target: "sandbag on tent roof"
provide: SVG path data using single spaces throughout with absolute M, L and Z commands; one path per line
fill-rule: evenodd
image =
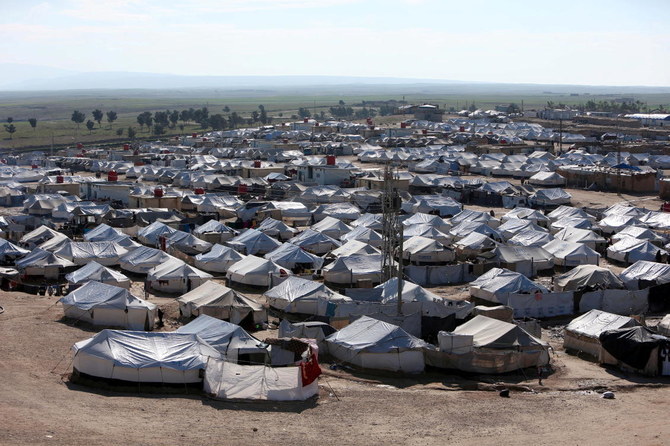
M 33 249 L 37 246 L 51 239 L 56 236 L 61 235 L 65 235 L 46 226 L 42 225 L 34 230 L 22 236 L 19 242 L 20 245 L 28 249 Z
M 415 213 L 415 214 L 406 219 L 401 223 L 407 228 L 416 225 L 427 225 L 436 227 L 439 231 L 446 232 L 451 228 L 451 225 L 441 218 L 435 215 L 428 214 L 422 213 Z
M 544 229 L 533 222 L 529 220 L 515 219 L 509 219 L 497 228 L 498 231 L 502 236 L 504 240 L 508 240 L 521 231 L 530 230 L 542 232 L 548 232 Z
M 547 294 L 548 290 L 543 285 L 534 282 L 523 275 L 504 268 L 493 268 L 469 284 L 470 290 L 470 294 L 475 297 L 498 303 L 506 303 L 509 294 L 530 294 L 538 292 Z
M 89 281 L 93 281 L 128 289 L 131 287 L 131 280 L 123 274 L 106 267 L 94 261 L 91 261 L 84 266 L 64 277 L 71 284 L 82 284 Z
M 156 333 L 137 331 L 122 331 L 105 329 L 91 338 L 77 343 L 73 345 L 74 355 L 73 366 L 76 376 L 81 373 L 95 377 L 133 382 L 156 383 L 202 383 L 201 372 L 205 368 L 209 358 L 222 359 L 221 354 L 196 335 L 185 333 Z
M 508 244 L 515 246 L 537 247 L 541 247 L 550 241 L 554 240 L 554 236 L 547 232 L 533 230 L 533 229 L 521 230 L 508 240 Z
M 534 209 L 521 207 L 518 207 L 511 210 L 502 216 L 501 220 L 503 223 L 511 219 L 519 219 L 532 221 L 542 226 L 546 226 L 549 221 L 549 218 L 539 211 Z
M 255 229 L 248 229 L 237 236 L 227 241 L 226 245 L 231 247 L 241 253 L 247 255 L 263 255 L 275 249 L 282 244 L 281 242 Z
M 352 302 L 352 299 L 336 292 L 321 283 L 294 276 L 291 276 L 278 285 L 265 292 L 264 296 L 270 306 L 278 310 L 290 313 L 317 315 L 325 316 L 326 314 L 328 303 L 335 303 Z
M 352 228 L 339 219 L 334 218 L 330 216 L 325 217 L 325 218 L 311 226 L 310 229 L 319 232 L 339 241 L 343 235 L 351 232 Z
M 639 260 L 621 272 L 620 277 L 623 281 L 628 289 L 641 289 L 670 282 L 670 265 L 649 261 Z
M 364 368 L 397 371 L 408 373 L 418 373 L 423 371 L 425 366 L 423 352 L 429 345 L 420 339 L 412 336 L 399 327 L 367 316 L 362 316 L 354 322 L 326 338 L 329 354 L 339 360 Z
M 291 274 L 290 270 L 280 266 L 269 260 L 250 255 L 229 267 L 226 276 L 230 281 L 245 285 L 256 286 L 270 286 L 273 279 L 271 276 L 284 277 Z
M 637 239 L 646 240 L 652 243 L 657 245 L 661 245 L 665 243 L 665 238 L 658 234 L 654 231 L 648 228 L 637 226 L 627 226 L 616 233 L 617 234 L 612 235 L 612 241 L 615 243 L 626 237 L 632 237 Z
M 302 269 L 309 269 L 316 270 L 321 268 L 324 262 L 323 258 L 310 253 L 303 249 L 291 243 L 283 243 L 280 247 L 265 255 L 264 258 L 270 260 L 279 265 L 292 270 L 297 268 Z
M 379 248 L 382 243 L 382 236 L 377 232 L 369 228 L 362 226 L 358 226 L 348 233 L 341 236 L 340 240 L 343 242 L 347 242 L 353 240 L 357 240 L 368 244 L 374 247 Z
M 233 323 L 238 325 L 248 317 L 247 322 L 250 326 L 267 322 L 267 312 L 262 305 L 227 287 L 210 280 L 193 290 L 178 298 L 180 314 L 185 317 L 197 316 L 204 314 Z
M 421 302 L 421 312 L 422 316 L 443 318 L 455 313 L 457 319 L 465 319 L 469 314 L 473 308 L 473 304 L 467 301 L 459 300 L 453 300 L 441 297 L 418 285 L 403 279 L 402 286 L 402 302 Z M 398 287 L 398 278 L 393 278 L 375 287 L 377 289 L 381 290 L 381 304 L 397 303 Z
M 154 326 L 157 307 L 153 304 L 133 296 L 127 289 L 94 281 L 90 281 L 58 300 L 62 304 L 65 316 L 90 323 L 94 325 L 114 326 L 134 330 L 152 330 Z
M 293 237 L 299 230 L 290 227 L 283 222 L 272 218 L 267 218 L 261 222 L 261 224 L 255 229 L 271 237 L 276 238 L 280 240 L 287 240 Z
M 241 327 L 235 324 L 202 314 L 192 321 L 176 330 L 176 334 L 187 334 L 196 335 L 221 354 L 226 361 L 242 364 L 249 363 L 264 363 L 264 360 L 267 356 L 267 350 L 265 345 L 257 339 L 252 336 Z
M 137 236 L 138 240 L 142 243 L 147 245 L 156 246 L 159 242 L 160 236 L 168 236 L 177 230 L 170 227 L 165 224 L 158 221 L 154 221 L 154 222 L 138 231 Z
M 325 254 L 336 248 L 341 246 L 340 242 L 324 234 L 308 229 L 299 235 L 290 239 L 289 242 L 298 246 L 314 254 L 320 255 Z
M 213 219 L 197 227 L 193 230 L 193 234 L 211 243 L 219 243 L 227 241 L 237 235 L 237 231 L 214 219 Z
M 623 282 L 613 273 L 609 269 L 600 267 L 593 265 L 580 265 L 567 272 L 556 277 L 554 281 L 556 291 L 560 292 L 565 291 L 578 291 L 598 289 L 619 289 L 624 288 Z
M 191 291 L 207 281 L 213 278 L 212 274 L 207 273 L 187 264 L 177 258 L 173 258 L 151 269 L 147 273 L 147 279 L 153 289 L 171 293 L 186 292 Z
M 72 262 L 47 251 L 37 248 L 23 258 L 16 260 L 15 267 L 26 275 L 33 276 L 44 276 L 48 278 L 57 278 L 64 269 L 77 266 Z
M 565 266 L 575 266 L 585 264 L 599 265 L 600 256 L 596 251 L 581 243 L 575 243 L 562 241 L 556 239 L 544 245 L 543 248 L 554 256 L 554 264 Z
M 353 255 L 358 254 L 380 254 L 379 250 L 366 243 L 356 240 L 350 240 L 342 245 L 342 246 L 330 252 L 327 257 L 337 257 Z
M 602 363 L 616 364 L 616 360 L 603 349 L 599 339 L 600 334 L 608 330 L 617 329 L 636 326 L 640 324 L 630 317 L 617 315 L 594 309 L 572 320 L 564 329 L 564 348 L 567 350 L 573 350 L 586 353 L 596 358 Z
M 30 253 L 32 251 L 25 249 L 21 248 L 8 241 L 4 239 L 0 239 L 0 263 L 7 264 L 5 263 L 11 262 Z
M 653 261 L 658 259 L 660 253 L 661 258 L 665 259 L 668 254 L 666 251 L 647 241 L 638 239 L 631 237 L 624 237 L 607 249 L 607 257 L 610 259 L 631 264 L 639 260 Z
M 434 366 L 451 369 L 456 369 L 474 373 L 505 373 L 524 368 L 546 366 L 549 362 L 549 345 L 529 333 L 517 325 L 480 315 L 457 327 L 453 332 L 438 332 L 439 351 L 426 350 L 427 363 Z
M 449 262 L 455 260 L 455 254 L 453 250 L 447 247 L 438 241 L 430 238 L 418 236 L 413 236 L 403 242 L 403 251 L 402 255 L 403 259 L 415 264 L 432 264 Z
M 175 258 L 160 250 L 144 246 L 130 252 L 119 259 L 119 266 L 124 270 L 139 274 L 145 274 L 153 268 L 169 260 Z
M 175 232 L 166 237 L 166 246 L 177 250 L 188 255 L 194 255 L 206 252 L 211 249 L 212 244 L 198 238 L 192 234 L 182 231 L 175 231 Z
M 215 244 L 208 253 L 199 254 L 194 257 L 196 267 L 206 271 L 217 272 L 225 272 L 235 263 L 245 258 L 245 256 L 236 251 L 232 248 L 218 244 Z
M 64 245 L 53 253 L 59 256 L 68 259 L 78 265 L 84 265 L 92 260 L 106 266 L 115 265 L 119 264 L 120 258 L 129 253 L 129 251 L 113 242 L 71 242 Z
M 556 239 L 568 242 L 579 243 L 584 244 L 592 249 L 596 249 L 597 245 L 603 245 L 607 243 L 606 239 L 589 229 L 583 229 L 572 227 L 566 227 L 558 231 L 554 236 Z
M 565 178 L 555 172 L 544 171 L 540 171 L 533 175 L 527 180 L 529 184 L 536 186 L 564 186 L 566 182 Z
M 338 257 L 336 261 L 324 267 L 322 271 L 325 282 L 339 285 L 340 286 L 349 286 L 358 284 L 361 281 L 370 281 L 374 284 L 381 284 L 381 254 L 367 255 L 356 254 L 356 255 Z

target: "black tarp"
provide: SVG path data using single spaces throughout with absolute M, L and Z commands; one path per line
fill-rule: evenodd
M 644 369 L 649 360 L 651 355 L 655 348 L 665 344 L 670 343 L 670 339 L 656 334 L 647 328 L 642 326 L 636 326 L 634 327 L 625 328 L 614 330 L 608 330 L 600 334 L 600 341 L 604 349 L 616 359 L 637 369 Z

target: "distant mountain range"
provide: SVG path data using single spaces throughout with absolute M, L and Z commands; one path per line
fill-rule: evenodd
M 78 72 L 42 66 L 0 63 L 0 91 L 49 91 L 72 90 L 117 90 L 140 89 L 160 90 L 183 89 L 213 89 L 231 92 L 248 93 L 261 89 L 266 94 L 270 92 L 282 92 L 287 94 L 310 91 L 348 93 L 384 93 L 393 91 L 408 93 L 434 93 L 439 94 L 462 93 L 543 94 L 549 93 L 582 94 L 670 93 L 670 87 L 646 87 L 594 86 L 528 84 L 512 84 L 413 78 L 334 76 L 196 76 L 135 72 Z

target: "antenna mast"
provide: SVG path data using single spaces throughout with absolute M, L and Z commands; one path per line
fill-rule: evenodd
M 403 226 L 399 217 L 401 206 L 401 199 L 398 192 L 396 180 L 398 179 L 397 171 L 396 173 L 388 162 L 384 170 L 384 187 L 382 197 L 383 227 L 382 236 L 382 276 L 385 282 L 393 278 L 397 278 L 397 307 L 398 315 L 402 315 L 402 300 L 403 278 L 402 256 L 403 250 Z

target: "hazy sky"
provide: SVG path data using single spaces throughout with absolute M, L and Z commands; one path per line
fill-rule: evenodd
M 540 0 L 219 0 L 84 0 L 22 1 L 0 0 L 0 62 L 44 65 L 79 71 L 138 71 L 198 75 L 338 75 L 403 77 L 481 81 L 607 85 L 670 86 L 670 0 L 566 0 L 549 2 Z

